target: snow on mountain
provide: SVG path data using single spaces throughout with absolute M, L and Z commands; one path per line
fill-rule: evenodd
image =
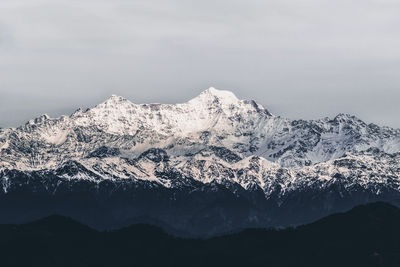
M 258 109 L 259 105 L 239 100 L 233 93 L 226 91 L 221 91 L 211 88 L 202 93 L 197 97 L 185 103 L 173 105 L 163 104 L 135 104 L 122 97 L 113 95 L 108 100 L 85 112 L 79 111 L 72 116 L 75 125 L 85 127 L 92 126 L 97 127 L 110 134 L 125 135 L 135 135 L 139 131 L 151 131 L 169 138 L 171 134 L 183 137 L 195 133 L 212 129 L 215 130 L 223 130 L 223 127 L 229 125 L 233 126 L 235 116 L 248 115 Z
M 267 196 L 275 192 L 283 195 L 287 192 L 301 187 L 314 185 L 323 186 L 337 182 L 347 187 L 357 185 L 379 192 L 379 185 L 387 184 L 399 191 L 400 159 L 400 130 L 365 123 L 354 116 L 340 114 L 332 119 L 326 118 L 318 120 L 291 120 L 270 114 L 265 108 L 253 101 L 240 100 L 231 92 L 210 88 L 188 102 L 180 104 L 135 104 L 122 97 L 114 95 L 104 102 L 88 110 L 79 109 L 71 115 L 54 118 L 44 115 L 16 128 L 0 129 L 0 179 L 10 179 L 5 174 L 7 170 L 52 172 L 62 179 L 84 179 L 90 181 L 129 179 L 155 182 L 167 187 L 174 187 L 190 179 L 205 183 L 230 181 L 239 184 L 246 190 L 256 186 L 262 189 Z M 71 163 L 77 172 L 62 172 Z

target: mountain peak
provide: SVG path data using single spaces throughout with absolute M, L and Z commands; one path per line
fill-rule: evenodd
M 200 95 L 204 95 L 213 96 L 222 99 L 227 99 L 240 100 L 230 91 L 224 90 L 220 90 L 213 87 L 210 87 L 201 93 Z
M 333 120 L 339 122 L 347 122 L 351 121 L 356 122 L 363 124 L 365 124 L 364 122 L 357 117 L 356 116 L 344 113 L 339 113 L 339 114 L 335 116 Z
M 30 124 L 42 123 L 43 122 L 50 119 L 51 118 L 48 114 L 44 114 L 34 119 L 29 120 L 27 123 Z
M 215 103 L 226 105 L 237 104 L 241 101 L 230 91 L 224 90 L 219 90 L 213 87 L 211 87 L 202 92 L 196 97 L 189 101 L 189 103 L 200 103 L 208 105 L 208 104 Z
M 128 101 L 127 99 L 121 96 L 120 96 L 113 94 L 105 101 L 105 103 L 110 102 L 119 102 Z
M 105 110 L 112 109 L 119 109 L 123 106 L 130 106 L 134 103 L 131 102 L 127 99 L 121 96 L 116 95 L 112 94 L 108 99 L 101 103 L 97 105 L 94 109 L 98 109 L 102 110 L 107 109 Z

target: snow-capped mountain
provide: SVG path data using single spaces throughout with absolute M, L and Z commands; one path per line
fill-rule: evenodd
M 0 129 L 0 180 L 2 184 L 2 198 L 8 199 L 15 194 L 44 194 L 54 198 L 79 191 L 81 195 L 94 190 L 96 196 L 116 194 L 121 191 L 136 194 L 139 187 L 144 198 L 124 201 L 141 204 L 154 191 L 167 193 L 161 199 L 172 201 L 169 208 L 178 206 L 176 197 L 184 191 L 186 203 L 193 200 L 194 192 L 202 192 L 207 199 L 212 192 L 228 189 L 230 199 L 245 197 L 248 207 L 243 209 L 245 214 L 239 224 L 232 221 L 236 214 L 226 216 L 226 210 L 232 204 L 222 205 L 217 217 L 224 217 L 225 225 L 208 232 L 226 231 L 255 221 L 257 225 L 286 224 L 297 223 L 373 199 L 382 199 L 397 203 L 400 198 L 400 130 L 368 124 L 353 116 L 341 114 L 332 119 L 326 118 L 318 120 L 292 120 L 273 115 L 266 109 L 254 101 L 240 100 L 231 92 L 210 88 L 188 102 L 180 104 L 135 104 L 122 97 L 114 95 L 104 102 L 88 110 L 79 109 L 71 115 L 53 119 L 46 115 L 32 120 L 18 128 Z M 182 228 L 177 221 L 153 212 L 144 213 L 137 212 L 137 205 L 124 210 L 129 214 L 124 220 L 145 216 L 188 230 L 187 219 Z M 318 206 L 314 211 L 294 219 L 288 214 L 299 205 L 306 209 Z M 178 217 L 186 218 L 190 212 L 176 211 Z M 208 203 L 218 210 L 220 200 L 216 203 Z M 277 215 L 278 210 L 286 210 L 285 216 Z M 162 204 L 153 203 L 158 213 Z M 22 219 L 15 214 L 15 220 Z

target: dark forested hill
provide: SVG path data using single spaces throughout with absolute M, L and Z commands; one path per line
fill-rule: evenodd
M 173 237 L 159 228 L 148 225 L 136 225 L 115 231 L 107 232 L 99 232 L 70 219 L 59 216 L 52 216 L 25 225 L 0 225 L 0 266 L 173 266 L 329 266 L 393 266 L 400 267 L 400 209 L 385 203 L 374 203 L 357 207 L 345 213 L 332 215 L 311 224 L 291 229 L 278 230 L 270 229 L 250 229 L 210 239 L 185 239 Z

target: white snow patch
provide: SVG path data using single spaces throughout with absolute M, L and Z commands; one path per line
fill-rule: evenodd
M 66 140 L 69 133 L 69 131 L 61 131 L 53 135 L 43 134 L 42 137 L 49 143 L 51 143 L 57 145 L 63 144 Z

